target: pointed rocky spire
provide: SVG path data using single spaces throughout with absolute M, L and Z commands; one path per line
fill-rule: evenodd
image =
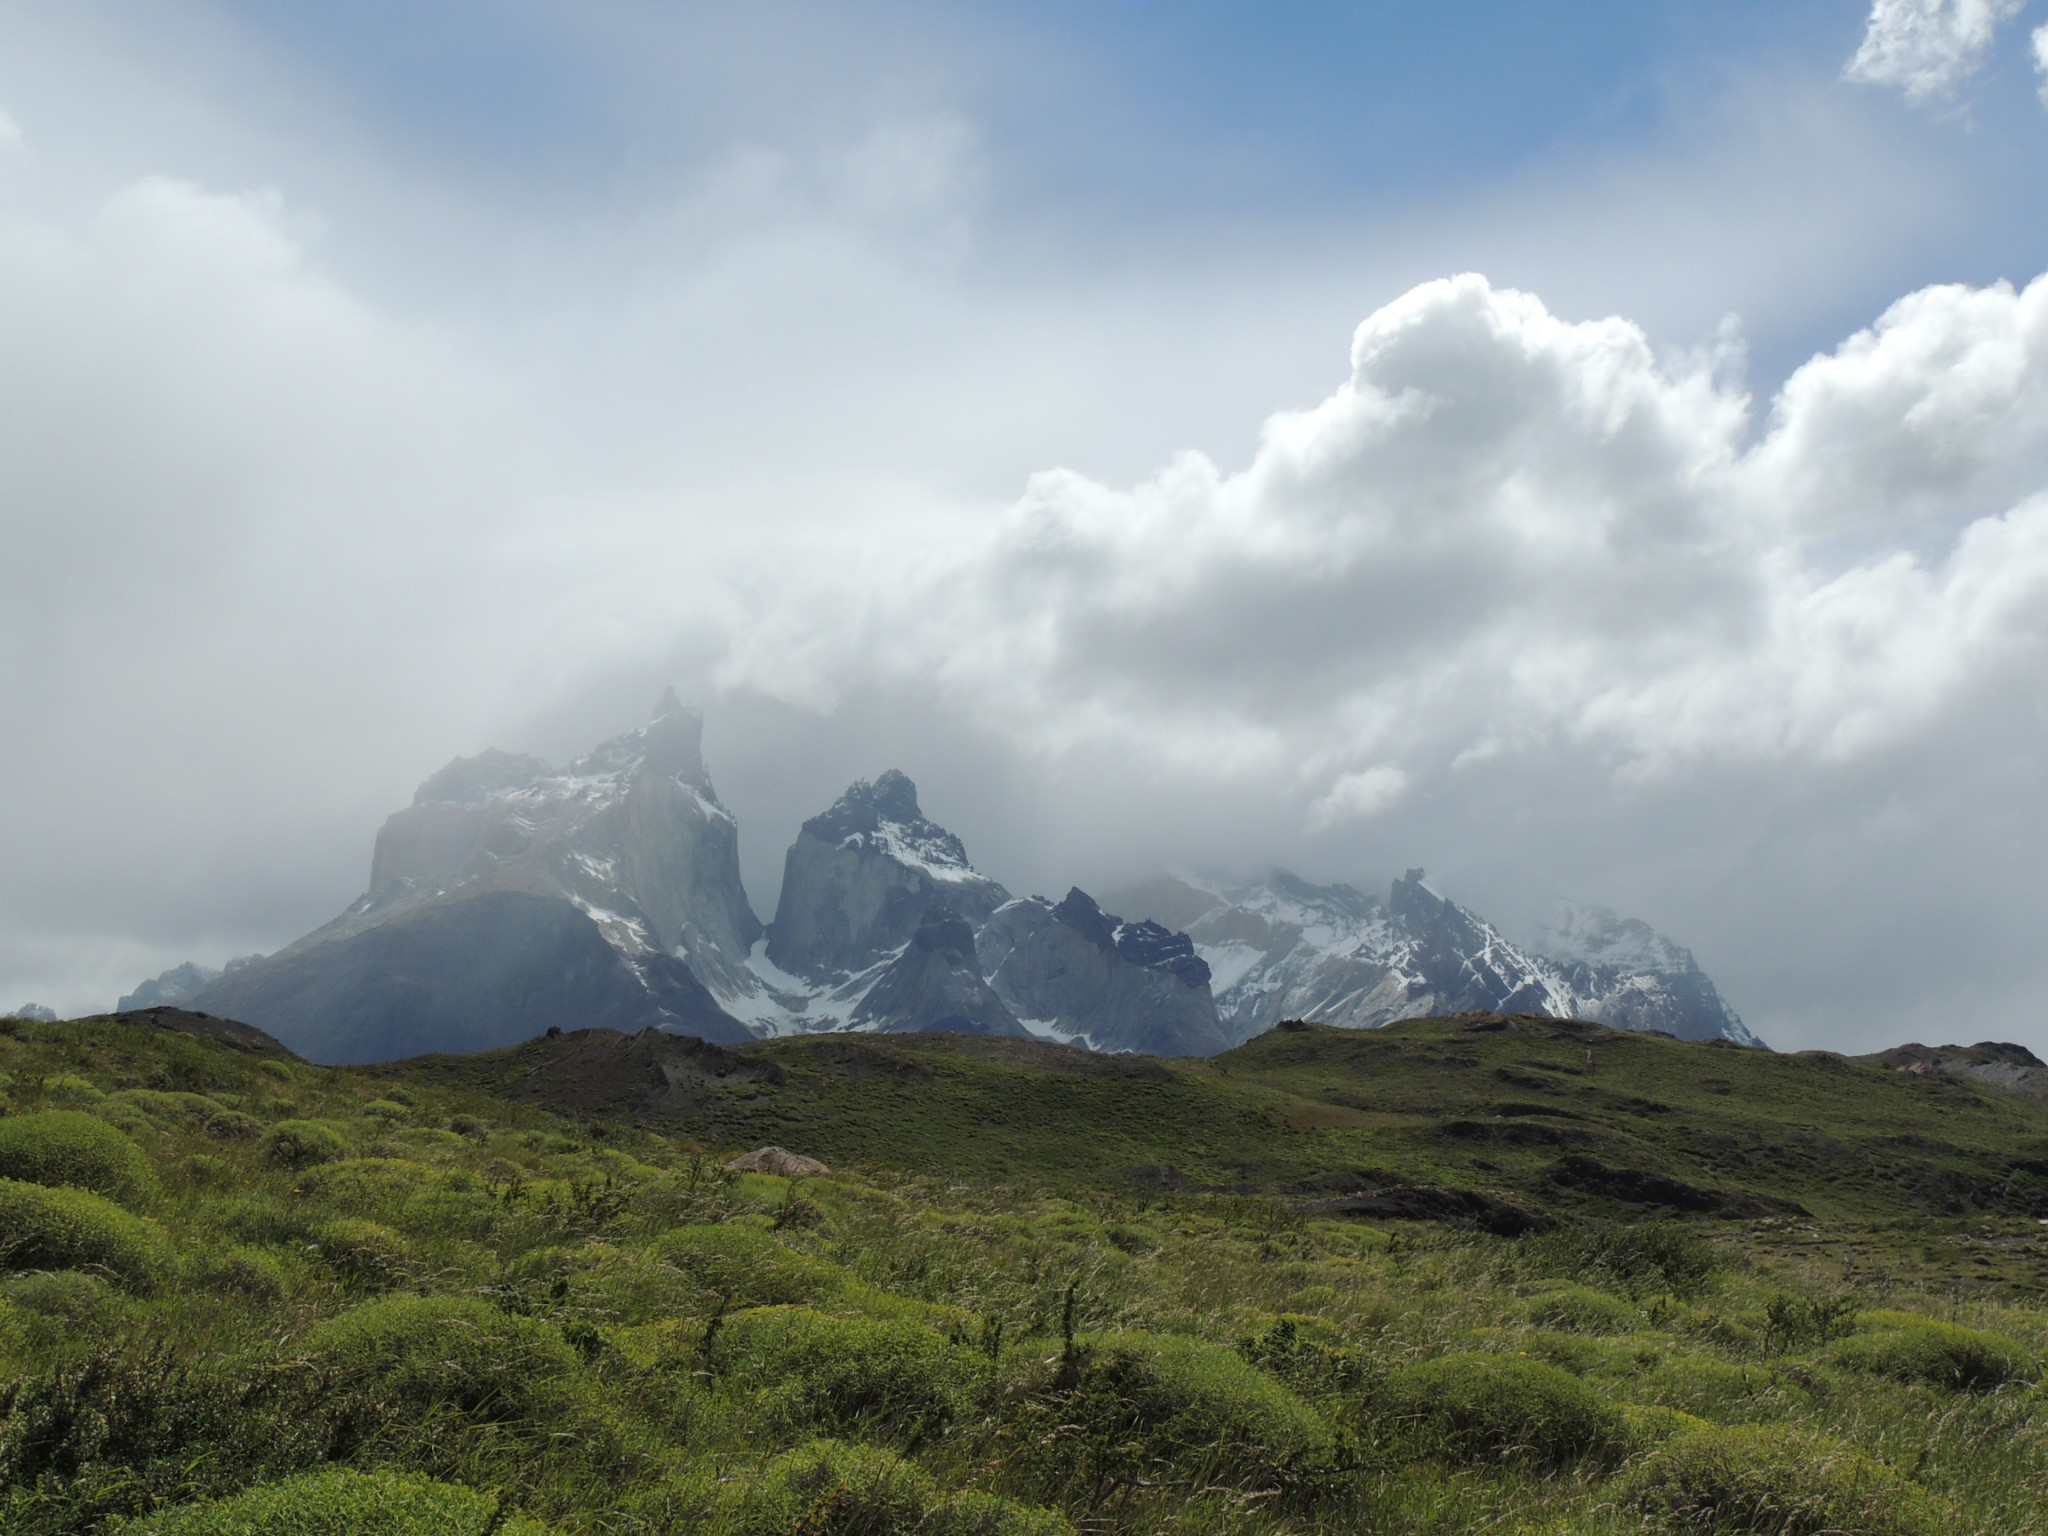
M 708 782 L 701 751 L 704 721 L 700 711 L 681 702 L 672 685 L 664 689 L 656 704 L 652 718 L 639 734 L 646 767 L 655 773 L 677 776 L 701 787 Z

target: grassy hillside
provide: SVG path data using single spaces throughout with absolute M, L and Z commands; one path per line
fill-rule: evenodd
M 412 1083 L 470 1087 L 588 1119 L 620 1118 L 717 1145 L 781 1142 L 835 1161 L 995 1180 L 1027 1176 L 1108 1191 L 1198 1189 L 1328 1199 L 1418 1185 L 1484 1193 L 1528 1212 L 1603 1217 L 1662 1212 L 1789 1228 L 1903 1225 L 1922 1237 L 1991 1222 L 2016 1239 L 2048 1213 L 2048 1106 L 1962 1077 L 1897 1071 L 1896 1063 L 1815 1053 L 1780 1055 L 1532 1017 L 1478 1017 L 1403 1022 L 1375 1032 L 1287 1025 L 1213 1060 L 1119 1058 L 1015 1040 L 912 1035 L 817 1035 L 725 1049 L 665 1036 L 580 1032 L 474 1057 L 422 1058 L 380 1070 Z
M 735 1051 L 594 1034 L 372 1073 L 319 1069 L 254 1047 L 117 1023 L 0 1025 L 0 1528 L 23 1533 L 656 1533 L 1489 1532 L 1599 1536 L 1647 1530 L 1903 1536 L 2048 1530 L 2048 1403 L 2035 1385 L 2048 1336 L 2037 1293 L 2042 1108 L 1977 1085 L 1826 1058 L 1778 1058 L 1533 1021 L 1455 1020 L 1364 1035 L 1283 1030 L 1209 1064 L 1106 1060 L 1000 1042 L 885 1037 L 781 1042 Z M 726 1171 L 723 1154 L 767 1140 L 827 1157 L 836 1173 L 798 1182 Z M 1518 1238 L 1461 1219 L 1505 1208 L 1529 1218 Z

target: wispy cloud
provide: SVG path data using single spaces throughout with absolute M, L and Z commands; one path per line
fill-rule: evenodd
M 2025 0 L 1874 0 L 1865 36 L 1843 72 L 1848 80 L 1900 89 L 1915 104 L 1946 97 L 1982 67 L 1999 27 L 2019 13 Z

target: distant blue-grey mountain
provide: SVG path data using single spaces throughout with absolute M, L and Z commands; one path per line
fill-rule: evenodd
M 273 955 L 236 960 L 219 972 L 187 963 L 123 997 L 122 1010 L 174 1004 L 252 1023 L 314 1061 L 353 1062 L 508 1045 L 554 1027 L 661 1028 L 724 1043 L 793 1032 L 939 1030 L 1053 1039 L 1103 1051 L 1210 1055 L 1291 1017 L 1369 1028 L 1398 1018 L 1475 1009 L 1583 1016 L 1625 1027 L 1755 1042 L 1685 951 L 1646 927 L 1593 907 L 1570 910 L 1544 949 L 1520 947 L 1410 873 L 1382 901 L 1346 886 L 1317 887 L 1281 874 L 1249 885 L 1162 878 L 1103 902 L 1076 888 L 1060 900 L 1016 896 L 972 865 L 962 840 L 924 815 L 913 782 L 898 770 L 858 782 L 802 828 L 787 854 L 777 912 L 763 925 L 740 883 L 737 821 L 718 798 L 701 755 L 702 719 L 667 694 L 647 725 L 609 740 L 563 768 L 494 749 L 443 767 L 377 833 L 367 892 L 332 922 Z

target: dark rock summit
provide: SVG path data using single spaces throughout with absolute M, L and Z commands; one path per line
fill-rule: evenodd
M 815 982 L 842 980 L 874 965 L 907 945 L 929 911 L 941 906 L 976 926 L 1009 897 L 1002 886 L 973 870 L 960 839 L 923 816 L 912 780 L 892 769 L 873 782 L 857 781 L 826 811 L 806 821 L 787 855 L 779 908 L 768 930 L 767 959 L 788 973 Z
M 1076 888 L 1057 906 L 1038 898 L 1010 902 L 993 914 L 977 938 L 991 986 L 1028 1029 L 1098 1049 L 1161 1055 L 1207 1055 L 1228 1048 L 1204 964 L 1192 954 L 1192 943 L 1153 924 L 1145 924 L 1125 943 L 1126 925 Z

